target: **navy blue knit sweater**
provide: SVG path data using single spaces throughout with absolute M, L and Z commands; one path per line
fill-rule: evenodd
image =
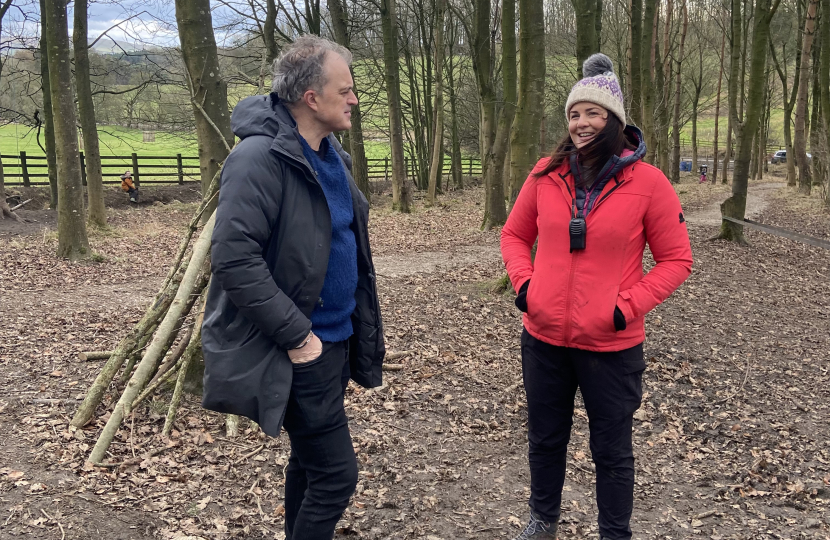
M 357 250 L 355 237 L 351 227 L 354 215 L 352 199 L 344 164 L 334 147 L 324 138 L 321 142 L 320 150 L 316 152 L 302 139 L 303 152 L 306 158 L 317 174 L 317 179 L 324 192 L 330 212 L 332 228 L 330 253 L 324 282 L 317 305 L 311 315 L 312 330 L 322 341 L 336 342 L 348 339 L 353 333 L 351 317 L 356 305 L 355 296 L 357 285 Z

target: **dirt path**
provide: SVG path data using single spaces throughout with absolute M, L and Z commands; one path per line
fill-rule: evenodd
M 772 183 L 754 184 L 749 187 L 748 192 L 746 214 L 746 218 L 754 219 L 764 212 L 773 196 L 787 184 L 780 182 Z M 702 208 L 696 211 L 687 213 L 686 219 L 690 226 L 719 227 L 722 222 L 720 206 L 722 200 L 716 200 Z

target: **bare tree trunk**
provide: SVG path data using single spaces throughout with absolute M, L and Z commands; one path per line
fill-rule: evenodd
M 263 40 L 266 50 L 266 61 L 269 66 L 275 60 L 279 53 L 279 47 L 277 43 L 275 34 L 276 30 L 277 9 L 275 0 L 266 0 L 266 16 L 263 25 Z M 334 11 L 331 16 L 334 18 Z
M 66 0 L 52 0 L 46 2 L 46 19 L 49 70 L 58 170 L 59 205 L 58 216 L 58 257 L 74 260 L 89 258 L 91 254 L 86 231 L 82 178 L 80 168 L 76 117 L 72 84 L 71 66 L 70 62 Z
M 825 175 L 826 165 L 821 142 L 821 138 L 824 127 L 821 112 L 821 104 L 822 94 L 828 91 L 820 87 L 820 66 L 821 50 L 824 45 L 819 27 L 814 43 L 812 56 L 813 60 L 813 84 L 810 129 L 810 147 L 812 158 L 809 162 L 811 168 L 812 186 L 822 186 L 826 180 Z M 821 19 L 827 19 L 822 12 Z
M 822 152 L 823 164 L 828 177 L 827 179 L 828 183 L 825 190 L 825 201 L 830 205 L 830 0 L 822 0 L 822 21 L 820 29 L 821 34 L 822 48 L 820 67 L 820 86 L 822 90 L 820 98 L 823 121 L 824 124 L 823 129 L 824 134 Z
M 643 0 L 631 0 L 630 22 L 630 44 L 631 48 L 630 57 L 630 87 L 631 103 L 630 107 L 631 115 L 631 123 L 635 125 L 642 125 L 642 70 L 641 66 L 642 58 L 642 47 L 643 38 L 642 34 L 643 22 Z
M 443 170 L 443 139 L 444 123 L 443 100 L 444 34 L 446 4 L 446 0 L 437 0 L 435 18 L 435 57 L 434 66 L 435 74 L 434 105 L 433 109 L 435 118 L 431 162 L 429 171 L 428 194 L 428 205 L 434 205 L 440 177 Z
M 493 148 L 497 129 L 496 108 L 496 94 L 493 80 L 494 46 L 491 40 L 491 0 L 476 0 L 474 4 L 473 26 L 470 37 L 472 62 L 479 96 L 480 111 L 479 134 L 482 171 L 485 182 L 485 202 L 483 226 L 490 222 L 492 216 L 505 215 L 504 189 L 500 184 L 501 179 L 491 174 L 494 163 Z
M 775 52 L 774 46 L 770 43 L 770 50 L 773 62 L 782 85 L 782 98 L 784 110 L 784 137 L 787 156 L 786 164 L 787 168 L 787 186 L 796 186 L 797 182 L 797 177 L 793 146 L 792 131 L 792 118 L 794 107 L 797 97 L 799 85 L 799 70 L 801 54 L 801 47 L 800 41 L 804 39 L 802 34 L 797 50 L 795 63 L 796 67 L 796 72 L 790 92 L 790 98 L 787 97 L 787 87 L 788 83 L 787 66 L 786 61 L 779 63 Z M 782 52 L 786 55 L 786 49 Z
M 87 0 L 75 0 L 74 7 L 73 42 L 75 66 L 75 79 L 78 103 L 79 118 L 82 129 L 85 167 L 87 183 L 88 211 L 87 218 L 90 224 L 97 227 L 106 227 L 107 219 L 103 193 L 103 182 L 100 151 L 95 112 L 91 91 L 87 28 L 88 24 L 87 13 Z
M 811 194 L 811 176 L 810 165 L 806 156 L 807 136 L 807 114 L 810 67 L 811 52 L 814 36 L 817 9 L 819 0 L 809 0 L 804 27 L 804 37 L 802 45 L 799 78 L 799 88 L 795 111 L 794 157 L 798 167 L 798 178 L 799 192 L 805 194 Z M 790 161 L 791 156 L 787 155 Z
M 683 24 L 681 34 L 676 73 L 674 104 L 673 143 L 673 158 L 671 164 L 671 178 L 674 183 L 679 183 L 680 147 L 680 116 L 681 94 L 681 70 L 684 51 L 684 47 L 688 24 L 688 14 L 685 0 L 682 0 L 682 6 Z M 692 136 L 695 145 L 696 131 L 696 119 Z M 696 147 L 693 157 L 693 163 L 696 164 Z
M 352 174 L 358 187 L 367 199 L 371 200 L 368 172 L 368 165 L 365 152 L 365 145 L 363 132 L 361 108 L 359 104 L 352 107 L 351 126 L 349 133 L 349 149 L 352 160 Z M 348 14 L 340 0 L 328 0 L 328 6 L 331 17 L 334 34 L 337 42 L 347 48 L 351 48 L 351 41 L 348 32 Z M 350 68 L 354 81 L 354 69 Z M 268 0 L 269 6 L 274 0 Z M 354 87 L 355 94 L 359 91 Z
M 50 208 L 57 209 L 59 201 L 57 163 L 51 93 L 50 77 L 48 59 L 48 48 L 46 36 L 48 31 L 48 20 L 43 17 L 40 43 L 41 85 L 43 104 L 43 128 L 48 178 L 50 186 Z M 45 0 L 40 0 L 41 13 L 46 14 Z
M 209 0 L 176 0 L 175 5 L 177 25 L 195 120 L 196 130 L 199 146 L 200 171 L 203 197 L 206 192 L 221 163 L 225 160 L 234 142 L 234 137 L 230 125 L 230 114 L 228 109 L 227 84 L 221 74 Z M 214 202 L 204 215 L 209 216 L 215 206 Z
M 460 139 L 457 110 L 457 101 L 455 89 L 455 76 L 454 45 L 456 41 L 456 22 L 453 20 L 450 26 L 451 32 L 451 36 L 449 42 L 448 74 L 449 84 L 448 88 L 449 94 L 451 117 L 451 154 L 452 184 L 455 189 L 463 189 L 463 177 L 461 153 Z
M 720 56 L 720 62 L 716 100 L 715 115 L 715 123 L 713 141 L 713 159 L 711 175 L 711 185 L 715 185 L 717 181 L 717 174 L 719 166 L 718 159 L 718 138 L 722 83 L 724 67 L 724 59 L 726 36 L 726 30 L 724 27 L 722 38 L 722 42 Z M 726 170 L 724 167 L 724 178 L 726 175 Z
M 512 127 L 510 142 L 511 159 L 510 170 L 512 185 L 510 196 L 511 205 L 515 200 L 525 179 L 540 157 L 539 136 L 544 110 L 544 84 L 546 71 L 545 56 L 544 8 L 542 0 L 519 0 L 520 29 L 518 99 L 516 117 Z M 596 36 L 591 34 L 597 29 L 593 23 L 590 28 L 585 28 L 590 34 L 584 38 L 583 43 L 590 45 L 592 39 L 596 42 Z M 595 10 L 585 12 L 585 16 L 597 16 Z M 588 5 L 597 5 L 590 0 L 583 0 Z M 580 59 L 579 68 L 581 74 L 581 66 L 584 59 Z
M 642 126 L 648 153 L 646 157 L 646 161 L 653 164 L 657 163 L 657 151 L 656 147 L 657 141 L 655 130 L 655 96 L 654 81 L 652 75 L 655 71 L 655 58 L 657 11 L 658 0 L 645 0 L 645 12 L 643 22 L 643 34 L 641 55 L 642 113 Z
M 396 0 L 381 0 L 381 20 L 383 39 L 385 78 L 386 83 L 392 160 L 392 175 L 393 209 L 403 213 L 409 213 L 411 202 L 403 149 L 403 135 L 400 90 L 399 66 L 398 29 L 396 10 Z
M 721 204 L 722 216 L 742 220 L 745 216 L 752 134 L 757 130 L 759 119 L 763 111 L 764 83 L 766 76 L 766 58 L 771 20 L 781 0 L 774 0 L 774 4 L 770 8 L 770 0 L 758 0 L 755 10 L 755 24 L 752 38 L 750 74 L 748 84 L 750 90 L 747 103 L 745 123 L 741 124 L 739 119 L 734 119 L 738 149 L 735 161 L 735 169 L 733 175 L 732 196 Z M 743 226 L 724 219 L 722 223 L 719 238 L 730 240 L 740 243 L 746 243 L 743 234 Z M 735 13 L 733 13 L 733 30 L 735 25 Z M 730 96 L 731 103 L 736 97 Z M 733 5 L 739 0 L 733 0 Z
M 578 77 L 582 79 L 582 64 L 590 55 L 599 52 L 599 39 L 598 28 L 601 29 L 602 0 L 570 0 L 576 14 L 576 45 Z M 544 12 L 542 11 L 541 19 L 537 23 L 544 28 Z M 524 27 L 520 22 L 520 33 L 524 35 Z

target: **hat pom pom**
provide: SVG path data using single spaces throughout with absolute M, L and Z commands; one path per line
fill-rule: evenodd
M 601 53 L 597 53 L 592 55 L 583 62 L 583 77 L 593 77 L 601 75 L 611 75 L 614 73 L 612 60 L 607 56 Z

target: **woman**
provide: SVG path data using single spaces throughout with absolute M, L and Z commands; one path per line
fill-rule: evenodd
M 667 178 L 656 168 L 641 161 L 646 150 L 640 130 L 626 124 L 623 98 L 610 58 L 596 53 L 583 64 L 584 78 L 573 86 L 565 107 L 569 131 L 551 155 L 538 163 L 522 188 L 501 235 L 501 249 L 509 276 L 517 293 L 516 306 L 524 313 L 521 343 L 523 375 L 528 405 L 529 462 L 531 474 L 530 521 L 518 540 L 556 539 L 576 388 L 581 390 L 589 420 L 591 454 L 596 465 L 598 520 L 601 540 L 630 540 L 629 523 L 633 504 L 634 462 L 632 446 L 632 420 L 642 398 L 644 315 L 663 301 L 691 274 L 692 254 L 680 202 Z M 646 241 L 657 264 L 644 277 L 642 263 Z M 530 251 L 538 238 L 534 261 Z

